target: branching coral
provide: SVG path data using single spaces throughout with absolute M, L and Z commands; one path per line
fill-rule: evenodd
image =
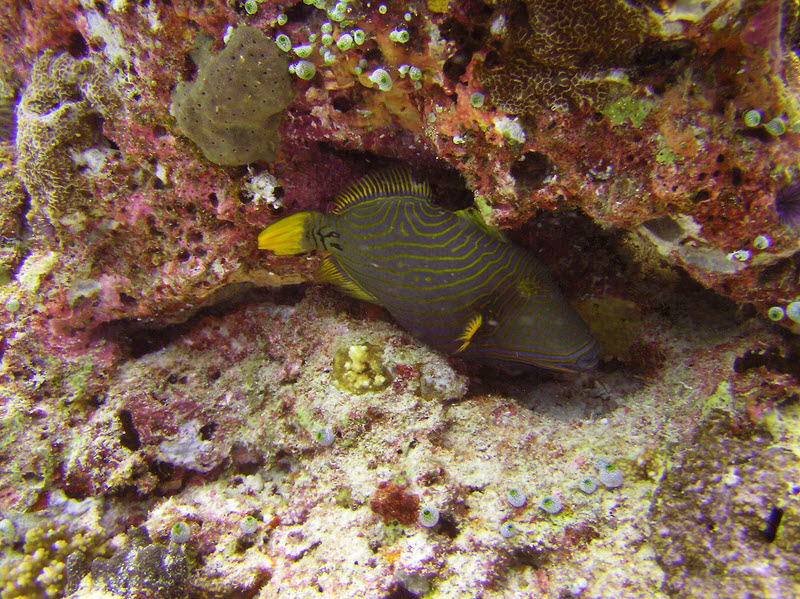
M 11 554 L 0 567 L 0 598 L 9 599 L 20 597 L 33 598 L 46 598 L 61 597 L 65 588 L 67 564 L 70 555 L 95 554 L 101 544 L 97 537 L 80 532 L 70 531 L 66 526 L 54 527 L 45 522 L 31 529 L 26 533 L 21 555 Z
M 504 4 L 495 17 L 493 29 L 502 39 L 496 51 L 490 52 L 479 74 L 482 84 L 487 88 L 494 103 L 503 110 L 514 113 L 524 113 L 541 106 L 552 108 L 580 107 L 600 101 L 607 93 L 609 82 L 619 77 L 612 69 L 626 67 L 647 34 L 648 24 L 643 14 L 623 0 L 600 0 L 590 3 L 573 0 L 545 0 L 534 2 L 513 2 Z

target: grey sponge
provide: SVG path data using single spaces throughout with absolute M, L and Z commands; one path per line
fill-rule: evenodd
M 287 56 L 263 33 L 254 27 L 242 26 L 232 31 L 227 46 L 213 57 L 204 49 L 197 55 L 198 73 L 195 82 L 180 82 L 173 93 L 171 111 L 177 122 L 178 130 L 198 145 L 207 159 L 219 165 L 242 165 L 258 160 L 271 161 L 275 158 L 280 141 L 278 129 L 285 110 L 294 97 Z

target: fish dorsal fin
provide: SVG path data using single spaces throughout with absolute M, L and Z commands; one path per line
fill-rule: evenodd
M 379 303 L 377 299 L 362 288 L 348 275 L 344 271 L 334 258 L 330 255 L 325 257 L 319 269 L 319 278 L 324 282 L 330 283 L 336 286 L 345 293 L 355 298 L 374 303 Z
M 494 237 L 503 241 L 508 241 L 504 235 L 499 231 L 486 223 L 478 209 L 474 207 L 470 207 L 456 212 L 454 213 L 464 220 L 474 225 L 481 230 Z
M 332 213 L 338 214 L 351 205 L 372 199 L 379 198 L 406 197 L 411 196 L 430 200 L 431 192 L 428 181 L 416 181 L 408 171 L 398 168 L 368 175 L 356 182 L 339 195 L 335 201 Z
M 479 313 L 473 316 L 466 324 L 462 333 L 456 340 L 463 342 L 455 352 L 456 353 L 462 352 L 466 349 L 477 332 L 483 324 L 483 316 Z

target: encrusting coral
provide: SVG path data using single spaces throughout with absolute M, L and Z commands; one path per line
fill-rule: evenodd
M 51 226 L 59 233 L 69 228 L 76 232 L 85 230 L 91 217 L 91 192 L 88 180 L 79 173 L 79 164 L 94 160 L 90 167 L 98 167 L 97 160 L 102 163 L 102 154 L 109 150 L 100 137 L 102 115 L 113 106 L 113 97 L 109 92 L 103 69 L 90 58 L 76 59 L 66 52 L 47 51 L 33 64 L 30 83 L 23 93 L 17 108 L 17 125 L 16 144 L 19 174 L 31 198 L 31 212 L 28 217 L 38 228 Z M 98 147 L 101 156 L 81 158 L 82 152 Z
M 353 344 L 338 350 L 334 356 L 332 377 L 339 388 L 350 393 L 359 394 L 378 391 L 386 388 L 392 381 L 391 377 L 382 362 L 382 352 L 379 348 L 371 344 Z
M 641 11 L 622 0 L 598 0 L 591 2 L 576 0 L 545 0 L 532 2 L 497 2 L 501 7 L 495 17 L 493 31 L 500 38 L 498 48 L 489 54 L 479 72 L 479 79 L 489 92 L 492 100 L 500 109 L 513 113 L 529 112 L 538 107 L 567 109 L 595 104 L 604 98 L 612 81 L 620 79 L 620 74 L 612 71 L 629 65 L 648 32 L 648 21 Z

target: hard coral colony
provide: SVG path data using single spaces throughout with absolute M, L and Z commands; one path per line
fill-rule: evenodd
M 0 2 L 0 598 L 367 597 L 600 598 L 787 597 L 798 596 L 800 396 L 800 4 L 795 0 L 415 0 L 399 3 L 358 0 L 72 1 Z

